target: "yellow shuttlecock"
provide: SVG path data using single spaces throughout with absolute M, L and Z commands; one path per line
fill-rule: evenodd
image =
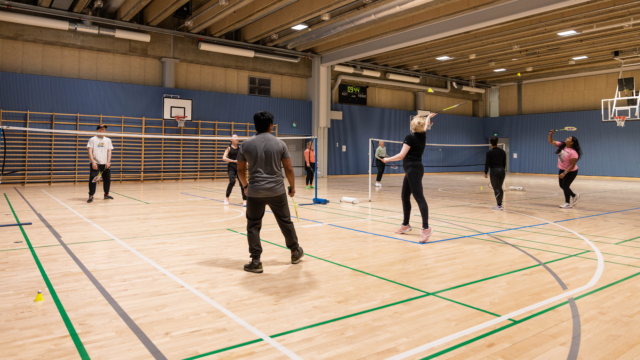
M 483 190 L 483 187 L 481 185 L 481 190 Z
M 522 73 L 517 73 L 517 77 L 518 75 L 520 78 L 521 74 Z
M 44 300 L 43 296 L 40 290 L 39 290 L 35 299 L 34 302 L 40 302 Z
M 429 87 L 428 91 L 429 93 L 433 93 L 434 92 L 431 87 L 430 89 Z

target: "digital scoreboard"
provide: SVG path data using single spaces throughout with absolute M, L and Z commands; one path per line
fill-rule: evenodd
M 363 105 L 367 105 L 367 87 L 363 86 L 358 86 L 339 84 L 339 102 L 341 103 Z

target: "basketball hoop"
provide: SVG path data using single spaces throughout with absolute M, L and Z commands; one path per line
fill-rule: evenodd
M 187 116 L 183 116 L 177 115 L 179 116 L 175 116 L 175 118 L 178 123 L 178 127 L 183 127 L 185 126 L 185 122 L 187 118 Z
M 624 127 L 625 121 L 627 117 L 625 116 L 615 116 L 614 119 L 616 120 L 617 124 L 617 126 L 622 127 Z

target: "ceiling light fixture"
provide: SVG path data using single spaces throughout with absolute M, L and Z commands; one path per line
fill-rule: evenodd
M 498 69 L 492 70 L 495 72 L 503 72 L 507 70 L 504 68 L 500 68 L 502 69 Z
M 564 37 L 569 36 L 580 34 L 577 31 L 573 30 L 570 30 L 566 31 L 557 33 L 557 35 Z
M 446 56 L 441 56 L 436 58 L 436 60 L 444 61 L 452 59 L 454 59 L 450 57 L 445 55 Z
M 300 30 L 302 30 L 308 28 L 308 26 L 304 24 L 297 24 L 299 25 L 294 25 L 296 26 L 291 27 L 291 29 L 299 31 Z
M 586 59 L 589 57 L 587 56 L 580 56 L 572 58 L 574 60 L 581 60 Z

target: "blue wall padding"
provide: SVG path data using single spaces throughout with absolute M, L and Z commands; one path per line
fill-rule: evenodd
M 409 125 L 411 116 L 415 115 L 416 111 L 409 111 L 351 105 L 333 104 L 331 110 L 343 112 L 343 120 L 332 120 L 328 138 L 328 175 L 343 175 L 364 174 L 368 173 L 369 156 L 368 151 L 368 143 L 370 138 L 374 138 L 401 141 L 410 133 Z M 434 126 L 427 133 L 427 143 L 448 144 L 486 144 L 483 128 L 483 119 L 479 118 L 442 114 L 434 118 Z M 478 159 L 478 153 L 482 156 L 487 149 L 456 149 L 445 147 L 427 147 L 423 160 L 424 164 L 430 166 L 476 164 L 484 159 Z M 479 171 L 482 167 L 430 167 L 424 168 L 428 172 L 471 171 Z M 387 144 L 388 155 L 392 156 L 400 150 L 399 146 Z M 402 173 L 401 162 L 397 162 L 399 169 L 393 170 L 387 167 L 385 173 Z M 342 151 L 342 145 L 346 145 L 346 152 Z M 372 168 L 373 173 L 377 172 L 376 168 Z
M 162 118 L 163 94 L 178 95 L 182 98 L 193 99 L 193 118 L 209 121 L 244 123 L 253 123 L 253 114 L 264 109 L 274 114 L 279 134 L 296 135 L 311 135 L 311 102 L 306 101 L 190 90 L 77 79 L 35 75 L 0 72 L 0 107 L 4 110 L 67 113 L 71 114 L 104 115 L 135 117 Z M 291 126 L 295 122 L 297 127 Z
M 578 130 L 574 132 L 557 132 L 554 136 L 554 140 L 561 141 L 572 135 L 578 138 L 584 154 L 578 163 L 579 174 L 584 175 L 624 177 L 640 177 L 640 121 L 627 121 L 624 128 L 617 126 L 615 122 L 601 122 L 601 111 L 572 112 L 511 116 L 484 119 L 484 137 L 487 138 L 495 133 L 510 139 L 510 172 L 548 174 L 557 173 L 557 157 L 554 147 L 547 142 L 549 129 L 561 129 L 568 126 L 575 126 Z M 513 158 L 513 153 L 517 153 L 517 158 Z

